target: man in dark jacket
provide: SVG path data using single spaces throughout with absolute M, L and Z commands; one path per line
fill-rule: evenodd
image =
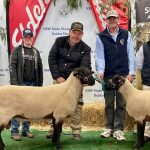
M 76 67 L 80 67 L 82 66 L 91 69 L 91 48 L 86 44 L 82 41 L 83 31 L 83 24 L 79 22 L 74 22 L 73 24 L 72 22 L 71 28 L 69 32 L 69 36 L 60 37 L 56 38 L 56 39 L 50 51 L 48 59 L 50 71 L 54 80 L 58 83 L 62 83 L 63 82 L 68 78 L 70 74 Z M 81 98 L 80 98 L 76 109 L 73 115 L 72 117 L 71 115 L 71 126 L 74 140 L 75 139 L 80 139 L 81 126 L 82 116 L 82 112 L 83 100 L 81 95 Z M 51 137 L 51 135 L 53 131 L 51 129 L 48 134 L 47 137 Z
M 22 44 L 15 48 L 14 49 L 11 55 L 10 60 L 10 82 L 12 85 L 29 86 L 42 86 L 43 82 L 43 69 L 42 62 L 39 51 L 36 48 L 32 47 L 33 39 L 33 34 L 32 30 L 28 29 L 23 30 L 22 43 Z M 17 141 L 20 140 L 21 140 L 21 138 L 19 134 L 19 126 L 20 126 L 18 121 L 14 119 L 12 119 L 11 124 L 11 135 L 12 139 Z M 29 129 L 30 123 L 29 121 L 26 121 L 22 123 L 22 135 L 26 137 L 32 138 L 33 136 Z

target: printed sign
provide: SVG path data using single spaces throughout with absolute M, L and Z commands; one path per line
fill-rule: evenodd
M 6 36 L 7 38 L 6 31 L 6 12 L 5 8 L 3 4 L 3 1 L 0 1 L 0 12 L 1 10 L 0 17 L 0 86 L 4 85 L 8 85 L 9 83 L 9 76 L 8 61 L 8 52 L 7 45 Z
M 32 1 L 28 0 L 12 0 L 10 1 L 9 12 L 9 19 L 10 25 L 9 29 L 10 33 L 10 47 L 11 51 L 12 51 L 14 47 L 22 43 L 21 36 L 22 38 L 22 32 L 25 28 L 29 28 L 33 30 L 35 38 L 35 40 L 40 30 L 40 28 L 43 22 L 50 4 L 51 2 L 51 0 L 36 0 Z
M 136 14 L 136 22 L 139 23 L 146 22 L 150 22 L 150 1 L 148 0 L 138 0 L 135 2 Z

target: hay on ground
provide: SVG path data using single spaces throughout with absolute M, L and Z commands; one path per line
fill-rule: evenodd
M 105 118 L 104 107 L 104 103 L 102 102 L 97 102 L 95 103 L 88 103 L 84 104 L 83 109 L 83 116 L 82 125 L 87 128 L 89 129 L 92 128 L 90 129 L 97 128 L 104 128 L 105 126 Z M 126 113 L 125 128 L 127 130 L 133 130 L 134 123 L 134 119 L 132 118 L 127 114 Z M 44 120 L 40 121 L 32 122 L 32 125 L 37 126 L 37 127 L 40 126 L 44 127 L 45 126 L 49 125 L 49 120 Z M 64 127 L 69 127 L 70 125 L 70 119 L 68 118 L 65 120 Z

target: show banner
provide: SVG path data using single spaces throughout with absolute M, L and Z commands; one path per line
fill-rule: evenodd
M 136 35 L 137 43 L 137 49 L 138 51 L 140 47 L 144 42 L 148 41 L 148 33 L 150 33 L 150 29 L 149 31 L 150 27 L 150 4 L 149 0 L 136 0 L 135 4 L 136 14 L 137 31 L 137 37 Z
M 137 0 L 135 4 L 136 4 L 136 8 L 135 6 L 136 10 L 136 22 L 139 23 L 146 22 L 150 22 L 150 1 L 148 0 Z
M 138 51 L 144 42 L 147 42 L 149 39 L 148 38 L 150 31 L 150 1 L 148 0 L 136 0 L 135 2 L 136 18 L 136 43 L 137 43 L 136 47 L 136 51 Z M 137 80 L 137 84 L 136 85 L 138 89 L 142 89 L 141 78 L 141 71 L 139 70 L 137 70 L 136 75 Z
M 1 0 L 0 3 L 0 86 L 4 85 L 8 85 L 9 83 L 9 77 L 8 62 L 8 52 L 6 38 L 6 12 L 5 8 L 3 4 L 3 1 Z
M 10 1 L 9 10 L 9 19 L 10 27 L 9 25 L 10 37 L 10 47 L 11 51 L 12 51 L 14 47 L 20 44 L 21 44 L 22 40 L 21 39 L 22 35 L 22 31 L 26 28 L 29 28 L 33 30 L 34 32 L 35 38 L 35 40 L 40 30 L 40 28 L 43 22 L 50 4 L 51 2 L 51 0 L 32 0 L 34 1 L 28 0 L 12 0 Z

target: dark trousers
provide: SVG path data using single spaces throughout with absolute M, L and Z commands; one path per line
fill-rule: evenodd
M 105 107 L 106 123 L 106 127 L 107 129 L 111 129 L 115 131 L 118 130 L 123 130 L 124 128 L 125 117 L 126 111 L 126 106 L 125 101 L 122 95 L 117 91 L 111 90 L 107 90 L 104 95 L 105 99 Z

